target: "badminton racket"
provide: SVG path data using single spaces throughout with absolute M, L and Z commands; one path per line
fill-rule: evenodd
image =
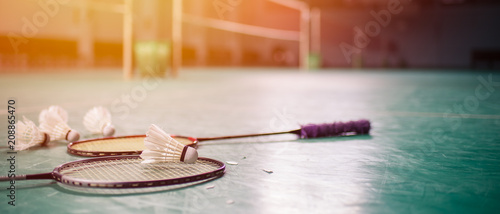
M 180 162 L 163 162 L 157 163 L 141 164 L 142 159 L 138 156 L 115 156 L 111 157 L 104 157 L 68 162 L 57 167 L 51 172 L 47 173 L 23 175 L 17 175 L 14 177 L 0 177 L 0 181 L 51 179 L 66 185 L 81 187 L 98 188 L 132 188 L 153 187 L 174 185 L 190 183 L 219 177 L 223 175 L 225 171 L 225 164 L 219 161 L 207 158 L 199 158 L 195 163 L 191 164 Z
M 369 120 L 357 120 L 359 121 L 341 122 L 322 124 L 312 124 L 304 125 L 299 129 L 281 132 L 225 136 L 200 138 L 171 135 L 174 139 L 188 146 L 197 147 L 198 143 L 205 141 L 228 139 L 270 135 L 285 134 L 294 134 L 303 139 L 350 135 L 356 135 L 369 134 L 371 126 Z M 124 155 L 135 155 L 140 154 L 145 149 L 144 142 L 145 135 L 135 135 L 131 136 L 112 137 L 93 139 L 75 142 L 68 144 L 67 151 L 71 154 L 90 157 Z

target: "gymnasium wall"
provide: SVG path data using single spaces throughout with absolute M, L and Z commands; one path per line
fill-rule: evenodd
M 387 26 L 379 26 L 378 32 L 373 28 L 366 47 L 359 48 L 355 46 L 356 27 L 363 30 L 369 22 L 376 21 L 373 14 L 389 8 L 382 4 L 367 7 L 326 7 L 322 9 L 321 32 L 321 54 L 323 67 L 371 67 L 458 68 L 469 68 L 472 63 L 472 51 L 477 50 L 500 50 L 500 29 L 497 22 L 500 18 L 500 4 L 496 3 L 455 5 L 429 4 L 401 1 L 402 12 L 391 15 L 391 19 Z M 63 66 L 81 66 L 82 45 L 86 41 L 82 35 L 91 35 L 91 47 L 87 50 L 95 54 L 92 66 L 121 66 L 122 43 L 122 17 L 120 13 L 98 10 L 91 10 L 86 13 L 66 0 L 24 0 L 20 1 L 0 0 L 0 68 L 12 67 L 17 68 Z M 266 39 L 185 25 L 183 31 L 183 62 L 187 66 L 298 66 L 298 43 L 292 42 Z M 263 1 L 244 1 L 225 12 L 223 18 L 214 7 L 214 1 L 184 1 L 184 12 L 215 18 L 255 25 L 290 30 L 298 30 L 298 12 Z M 137 19 L 135 37 L 144 39 L 151 38 L 168 39 L 170 34 L 168 21 L 169 15 L 164 12 L 156 11 L 160 21 L 151 22 L 144 19 Z M 272 59 L 275 50 L 282 50 L 288 53 L 288 62 L 278 62 Z M 153 37 L 140 33 L 151 24 L 160 29 Z M 341 43 L 356 47 L 356 53 L 347 54 L 341 47 Z M 487 62 L 479 62 L 476 67 L 487 68 Z M 98 1 L 109 3 L 121 3 L 117 0 Z

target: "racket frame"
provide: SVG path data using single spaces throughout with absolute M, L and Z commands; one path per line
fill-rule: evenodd
M 48 173 L 21 175 L 16 176 L 15 180 L 27 180 L 50 179 L 55 180 L 66 185 L 93 188 L 138 188 L 153 187 L 185 184 L 220 177 L 224 175 L 225 171 L 225 165 L 223 162 L 209 158 L 199 157 L 197 161 L 207 161 L 219 166 L 216 170 L 190 176 L 175 178 L 154 180 L 127 182 L 99 182 L 82 179 L 78 179 L 68 178 L 61 173 L 62 170 L 82 164 L 100 161 L 105 161 L 121 159 L 140 159 L 140 156 L 136 155 L 126 155 L 124 156 L 113 156 L 94 158 L 74 161 L 62 164 L 56 167 L 52 172 Z
M 91 139 L 80 141 L 76 141 L 68 144 L 67 149 L 68 153 L 78 156 L 91 157 L 113 156 L 134 155 L 140 155 L 143 151 L 93 151 L 74 149 L 73 146 L 86 143 L 103 140 L 123 139 L 132 138 L 139 138 L 141 137 L 145 139 L 146 135 L 128 135 L 130 136 L 108 137 Z M 199 140 L 197 138 L 174 135 L 170 135 L 171 137 L 176 138 L 183 138 L 187 139 L 192 142 L 186 146 L 188 146 L 196 148 L 198 144 Z

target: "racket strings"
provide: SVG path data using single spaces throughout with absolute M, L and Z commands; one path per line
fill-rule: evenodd
M 106 152 L 119 151 L 140 151 L 145 149 L 144 144 L 144 137 L 132 137 L 128 138 L 122 138 L 102 139 L 75 144 L 71 148 L 76 150 L 85 151 L 102 151 Z
M 143 135 L 138 137 L 116 138 L 105 139 L 101 139 L 84 142 L 78 143 L 71 145 L 71 149 L 82 151 L 92 151 L 113 152 L 136 151 L 141 151 L 146 149 L 144 145 L 144 139 Z M 174 139 L 183 144 L 188 145 L 194 142 L 186 138 L 174 137 Z
M 162 180 L 176 178 L 186 177 L 199 174 L 211 172 L 218 169 L 220 167 L 218 164 L 203 160 L 199 160 L 194 164 L 188 164 L 180 162 L 166 162 L 151 164 L 141 164 L 142 159 L 138 158 L 132 158 L 130 159 L 115 159 L 90 162 L 86 162 L 63 168 L 60 172 L 65 180 L 72 180 L 76 181 L 81 180 L 88 182 L 124 182 L 145 181 Z

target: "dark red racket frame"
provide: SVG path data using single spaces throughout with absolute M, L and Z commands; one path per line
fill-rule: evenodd
M 225 173 L 225 165 L 223 162 L 208 158 L 200 157 L 197 159 L 200 160 L 211 162 L 219 166 L 219 168 L 213 171 L 190 176 L 178 178 L 166 179 L 147 181 L 125 182 L 96 182 L 80 179 L 66 179 L 65 176 L 60 173 L 63 169 L 77 165 L 93 162 L 105 160 L 128 159 L 140 159 L 140 156 L 136 155 L 129 155 L 127 156 L 114 156 L 95 158 L 69 162 L 56 167 L 52 172 L 48 173 L 25 175 L 21 175 L 14 178 L 17 180 L 27 180 L 48 179 L 52 179 L 67 185 L 96 188 L 137 188 L 152 187 L 173 185 L 184 184 L 213 178 L 220 177 Z M 8 181 L 7 177 L 4 181 Z

